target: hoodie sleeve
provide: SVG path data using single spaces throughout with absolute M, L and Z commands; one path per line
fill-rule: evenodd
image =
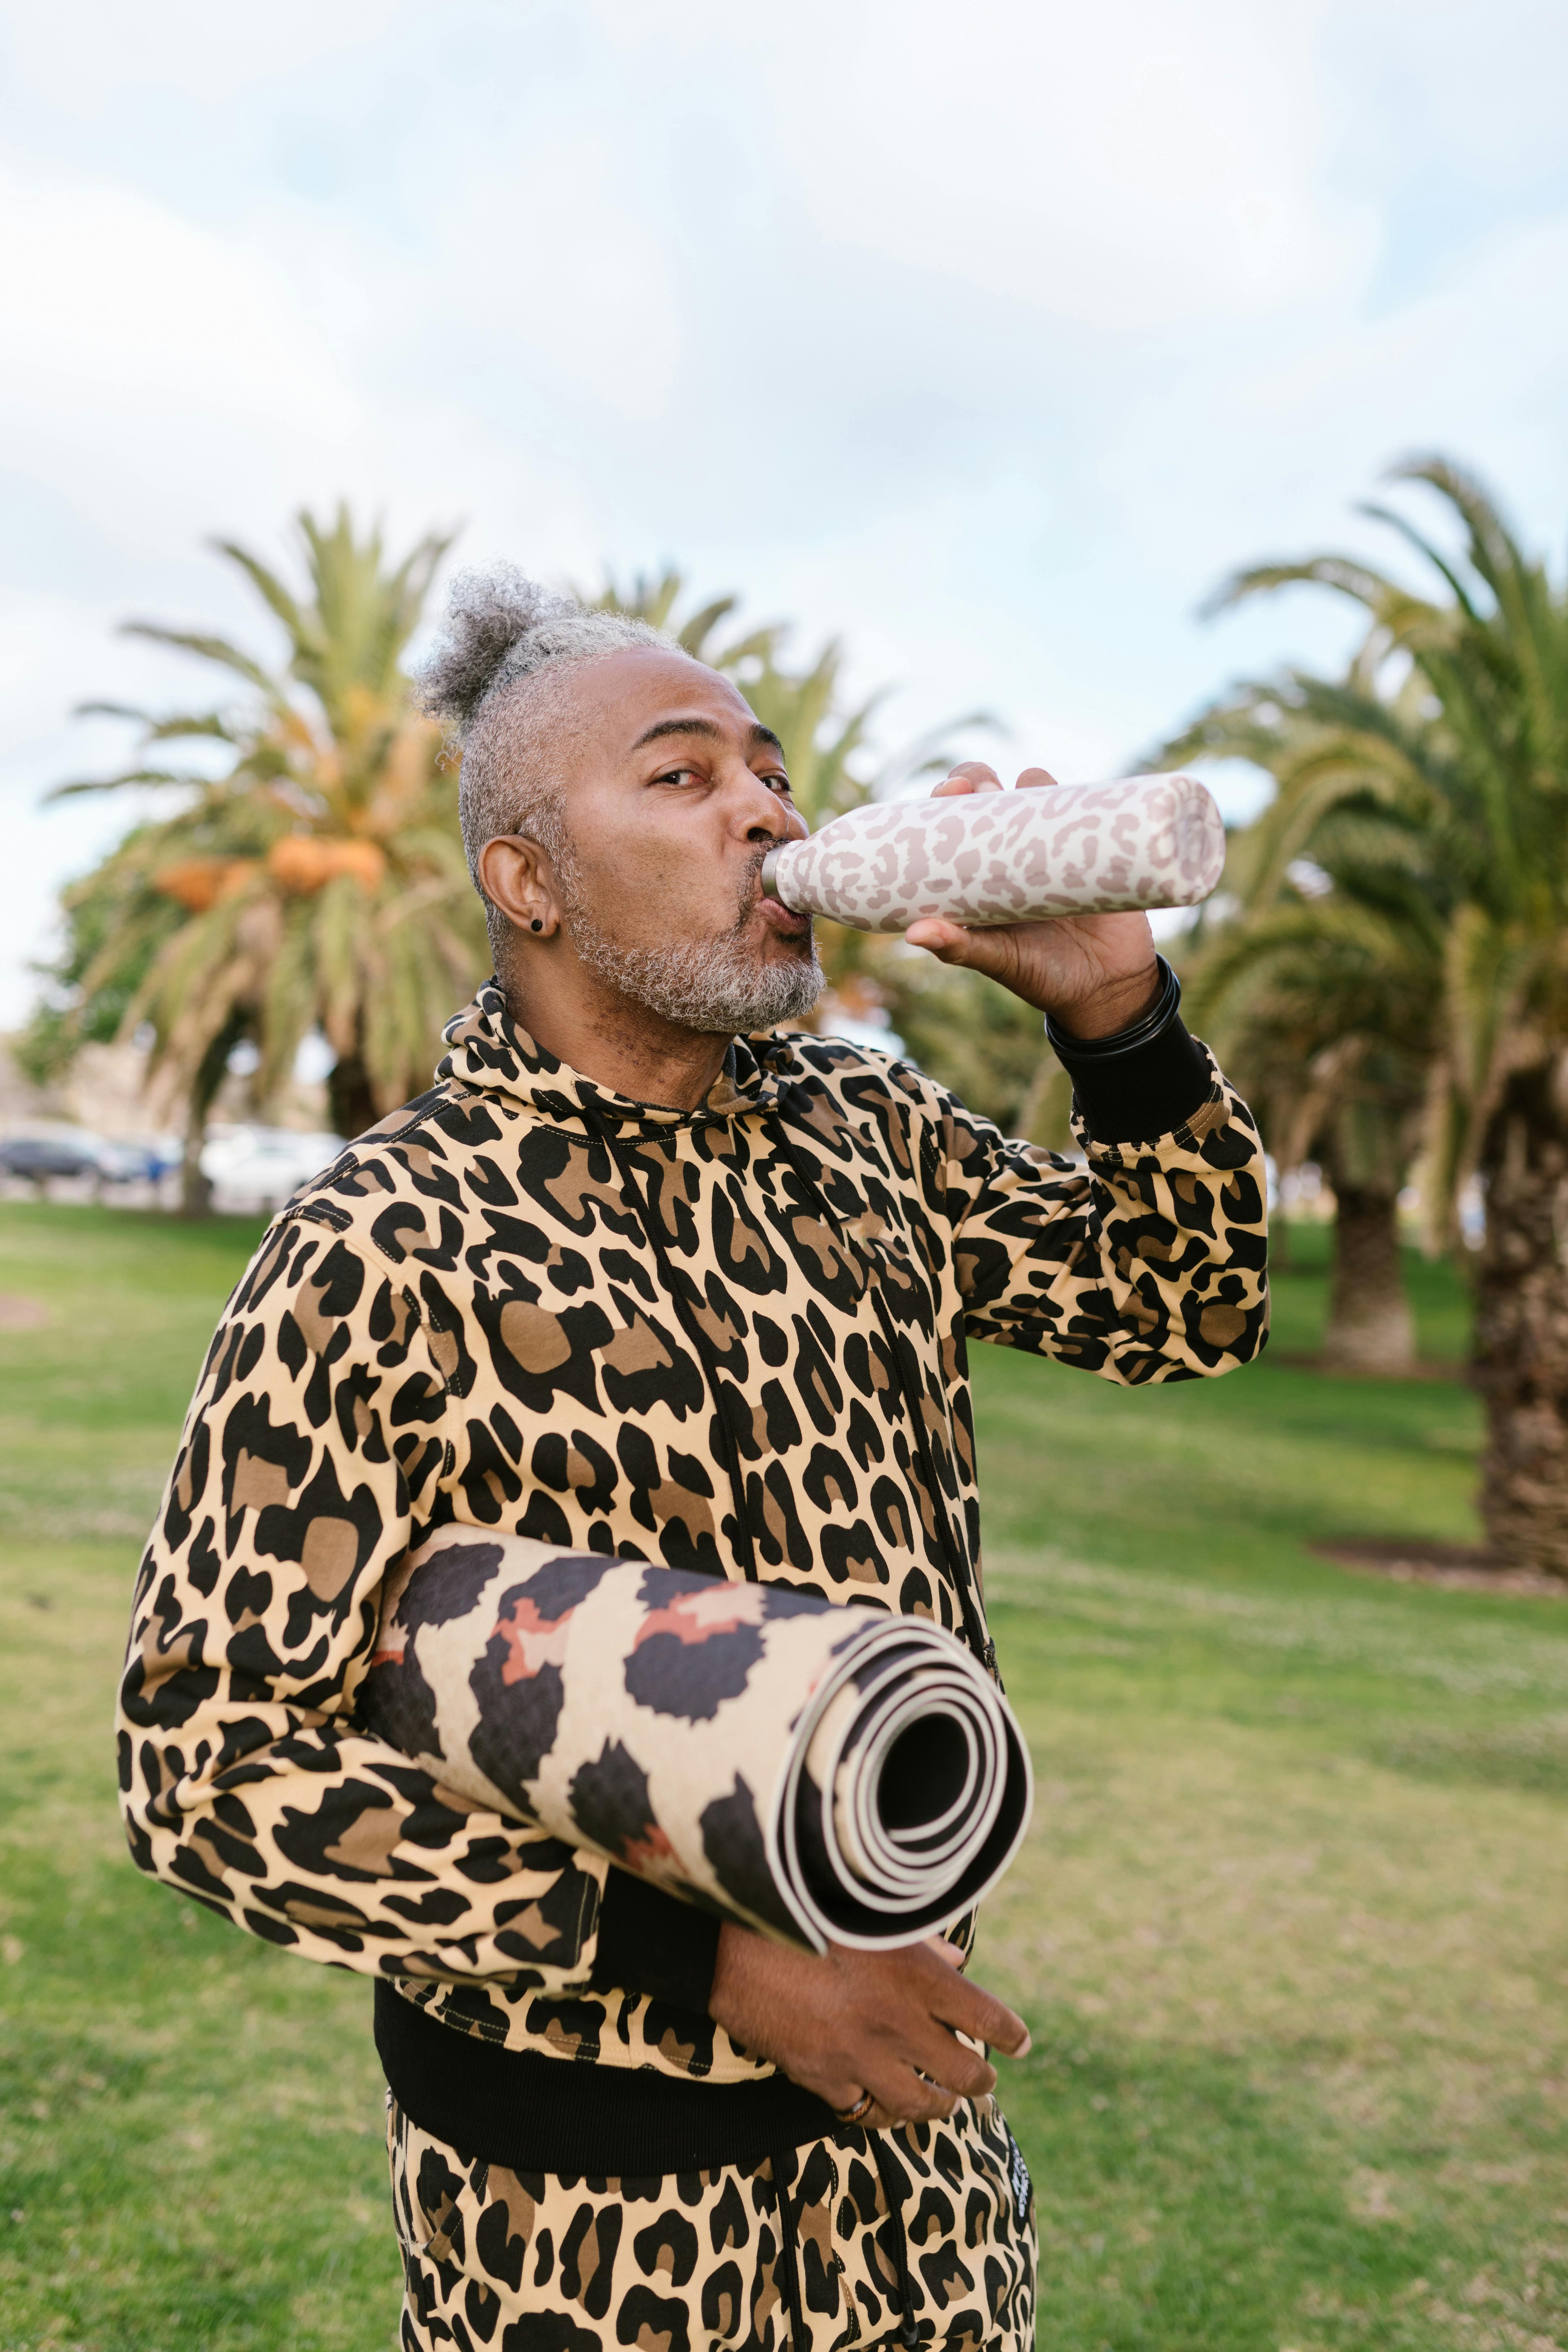
M 1204 1048 L 1189 1039 L 1194 1074 L 1181 1077 L 1184 1115 L 1146 1140 L 1100 1141 L 1089 1124 L 1123 1135 L 1138 1124 L 1079 1085 L 1072 1120 L 1083 1163 L 1013 1140 L 945 1096 L 942 1104 L 941 1147 L 958 1285 L 970 1337 L 1047 1354 L 1127 1386 L 1219 1374 L 1254 1359 L 1265 1342 L 1268 1324 L 1266 1173 L 1256 1122 Z
M 383 1577 L 445 1511 L 437 1487 L 447 1452 L 441 1423 L 457 1349 L 413 1290 L 338 1230 L 332 1210 L 296 1212 L 273 1227 L 229 1304 L 195 1392 L 159 1521 L 138 1575 L 118 1719 L 121 1788 L 130 1843 L 138 1865 L 270 1942 L 365 1972 L 458 1980 L 499 1977 L 555 1991 L 586 1986 L 593 1969 L 605 1864 L 473 1806 L 355 1725 L 353 1702 L 374 1651 Z

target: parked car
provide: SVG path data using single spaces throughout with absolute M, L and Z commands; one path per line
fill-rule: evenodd
M 235 1125 L 213 1129 L 201 1154 L 200 1170 L 212 1184 L 215 1193 L 227 1202 L 278 1207 L 341 1154 L 344 1144 L 334 1133 L 307 1132 L 253 1125 Z
M 99 1157 L 99 1139 L 84 1134 L 79 1140 L 61 1136 L 11 1138 L 0 1143 L 0 1172 L 40 1183 L 55 1178 L 101 1177 L 107 1173 Z
M 105 1140 L 99 1143 L 97 1155 L 100 1172 L 110 1181 L 115 1182 L 143 1181 L 156 1182 L 171 1164 L 158 1147 L 138 1142 Z
M 156 1184 L 181 1163 L 182 1147 L 177 1138 L 163 1137 L 129 1140 L 106 1139 L 88 1129 L 60 1127 L 47 1132 L 9 1136 L 0 1141 L 0 1175 L 24 1179 L 39 1185 L 54 1179 L 89 1178 L 114 1185 L 143 1182 Z

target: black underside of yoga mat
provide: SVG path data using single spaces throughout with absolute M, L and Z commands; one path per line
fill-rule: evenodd
M 399 2105 L 413 2122 L 464 2156 L 506 2166 L 515 2171 L 602 2179 L 648 2178 L 759 2163 L 772 2152 L 834 2135 L 840 2127 L 827 2105 L 780 2074 L 741 2084 L 717 2084 L 637 2069 L 548 2057 L 531 2051 L 509 2051 L 446 2025 L 381 1980 L 374 1993 L 374 2037 L 388 2084 Z
M 883 1826 L 891 1831 L 913 1831 L 945 1813 L 962 1791 L 967 1750 L 962 1731 L 953 1717 L 933 1713 L 910 1725 L 890 1743 L 878 1787 L 877 1809 Z

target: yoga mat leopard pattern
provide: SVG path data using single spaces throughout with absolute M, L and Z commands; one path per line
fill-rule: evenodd
M 1089 786 L 1030 788 L 864 804 L 830 822 L 816 834 L 773 850 L 763 863 L 763 887 L 796 913 L 811 912 L 866 931 L 900 931 L 923 916 L 939 916 L 974 928 L 992 928 L 1066 915 L 1189 906 L 1209 896 L 1220 879 L 1226 850 L 1224 821 L 1204 784 L 1175 772 Z
M 1033 1791 L 1027 1750 L 998 1688 L 955 1637 L 925 1620 L 845 1605 L 784 1586 L 741 1583 L 458 1528 L 436 1535 L 388 1581 L 377 1648 L 356 1706 L 363 1720 L 462 1797 L 601 1854 L 724 1917 L 802 1948 L 892 1948 L 920 1940 L 976 1903 L 1005 1872 L 1026 1828 Z

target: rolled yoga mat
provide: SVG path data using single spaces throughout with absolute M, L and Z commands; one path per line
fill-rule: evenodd
M 922 1619 L 894 1616 L 779 1586 L 739 1583 L 460 1528 L 437 1535 L 389 1580 L 377 1649 L 357 1702 L 361 1720 L 462 1796 L 595 1853 L 724 1917 L 796 1946 L 891 1948 L 913 1943 L 958 1919 L 1005 1872 L 1026 1828 L 1033 1796 L 1029 1756 L 996 1685 L 953 1636 Z
M 1075 914 L 1188 906 L 1208 897 L 1220 880 L 1226 852 L 1224 824 L 1212 796 L 1197 779 L 1173 772 L 1089 786 L 1057 786 L 868 803 L 831 821 L 818 833 L 770 852 L 763 866 L 763 888 L 797 913 L 816 913 L 865 931 L 900 931 L 923 916 L 938 916 L 977 929 Z

